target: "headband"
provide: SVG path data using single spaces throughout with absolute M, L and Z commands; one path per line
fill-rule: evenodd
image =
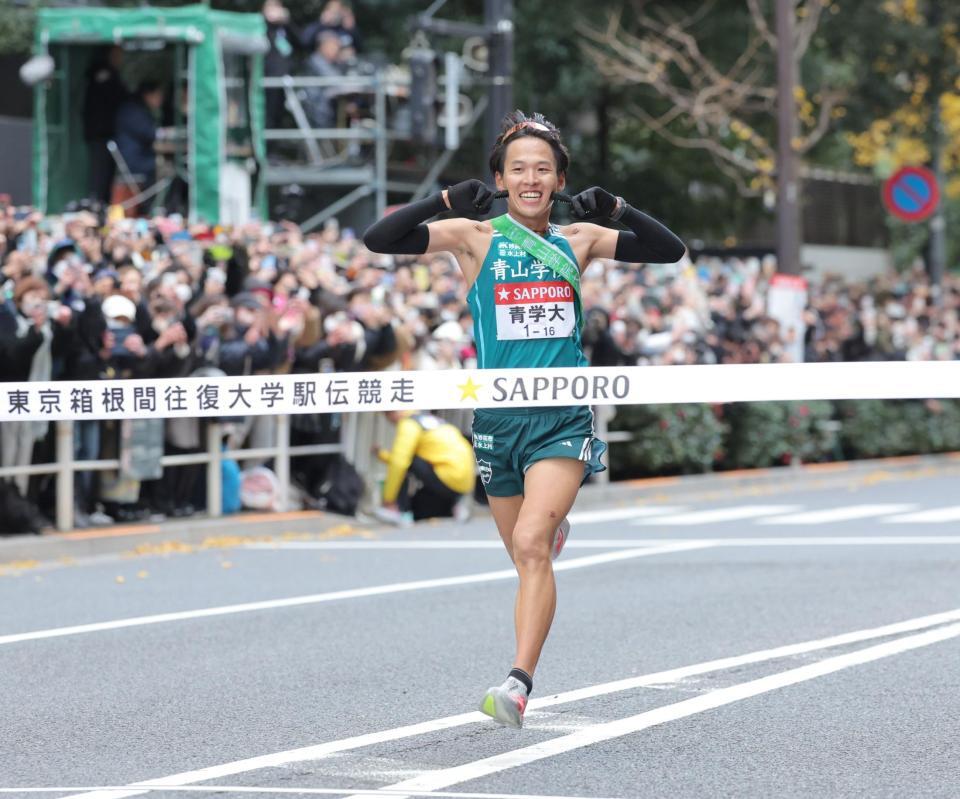
M 527 128 L 547 133 L 552 135 L 556 132 L 546 125 L 532 120 L 525 120 L 514 125 L 501 135 L 499 141 L 504 142 L 511 136 L 522 129 Z

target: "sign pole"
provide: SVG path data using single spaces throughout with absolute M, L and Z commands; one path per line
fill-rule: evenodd
M 777 94 L 778 122 L 777 169 L 777 246 L 778 272 L 795 275 L 800 273 L 800 235 L 801 219 L 799 202 L 800 188 L 794 140 L 796 136 L 796 104 L 794 95 L 797 71 L 794 44 L 794 0 L 776 0 L 776 29 L 778 45 L 777 68 L 778 89 Z

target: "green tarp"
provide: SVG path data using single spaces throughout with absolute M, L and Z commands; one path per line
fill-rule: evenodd
M 36 88 L 34 147 L 34 196 L 36 204 L 48 212 L 59 212 L 69 200 L 84 197 L 86 176 L 86 153 L 82 135 L 81 114 L 86 71 L 94 47 L 137 40 L 159 41 L 182 51 L 189 103 L 187 110 L 187 163 L 190 186 L 190 219 L 219 222 L 221 166 L 231 157 L 226 143 L 238 137 L 230 126 L 243 127 L 257 163 L 262 165 L 264 152 L 263 131 L 262 54 L 267 46 L 263 16 L 213 10 L 201 4 L 171 8 L 48 8 L 39 10 L 35 47 L 37 54 L 49 52 L 55 63 L 54 77 Z M 253 205 L 263 209 L 265 194 L 262 185 L 258 186 Z M 179 78 L 169 75 L 171 84 Z

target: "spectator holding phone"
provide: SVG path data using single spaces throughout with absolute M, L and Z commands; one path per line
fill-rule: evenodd
M 9 381 L 48 381 L 52 378 L 55 330 L 58 345 L 62 347 L 66 339 L 63 334 L 71 316 L 70 309 L 50 301 L 50 289 L 45 281 L 29 275 L 20 279 L 15 286 L 12 309 L 6 305 L 0 312 L 0 340 L 2 348 L 3 379 Z M 26 421 L 22 422 L 6 422 L 0 426 L 0 445 L 3 467 L 25 466 L 31 463 L 35 443 L 46 435 L 48 427 L 47 421 Z M 27 493 L 28 475 L 21 475 L 14 480 L 22 496 Z

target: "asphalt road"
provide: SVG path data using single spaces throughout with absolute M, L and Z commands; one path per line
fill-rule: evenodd
M 836 473 L 792 473 L 756 480 L 680 480 L 667 485 L 584 490 L 575 512 L 571 542 L 558 563 L 559 606 L 523 731 L 503 730 L 473 711 L 487 686 L 501 682 L 511 662 L 514 577 L 485 512 L 466 524 L 423 524 L 400 530 L 306 514 L 247 524 L 237 519 L 162 526 L 150 535 L 0 540 L 0 790 L 7 795 L 102 796 L 144 795 L 145 787 L 94 793 L 93 788 L 162 780 L 180 790 L 150 788 L 153 797 L 278 795 L 338 792 L 342 795 L 493 795 L 587 797 L 691 796 L 946 796 L 960 793 L 960 525 L 959 462 L 945 459 L 929 466 Z

